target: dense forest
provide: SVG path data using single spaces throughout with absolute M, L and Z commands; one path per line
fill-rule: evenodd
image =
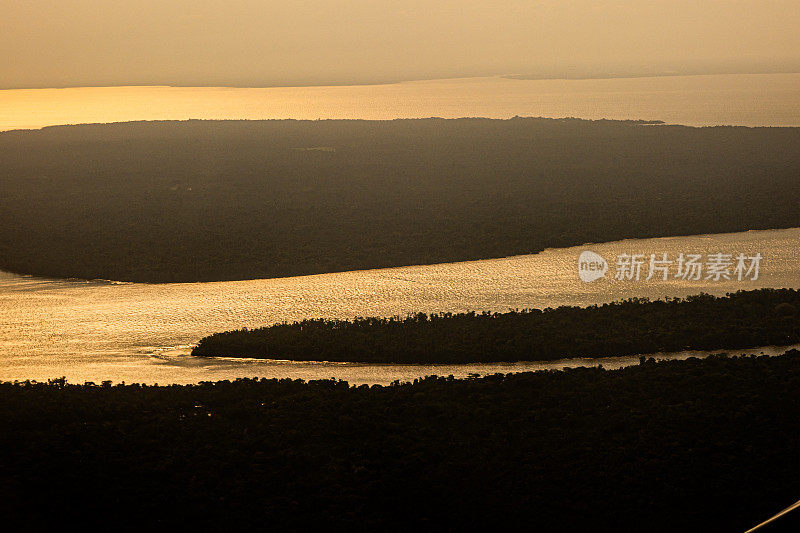
M 219 531 L 249 528 L 282 530 L 423 531 L 505 530 L 566 531 L 666 532 L 685 531 L 744 531 L 797 501 L 800 439 L 800 351 L 777 357 L 711 358 L 641 364 L 615 371 L 592 368 L 493 376 L 469 380 L 429 377 L 408 385 L 350 387 L 338 381 L 242 380 L 185 386 L 78 386 L 63 382 L 0 384 L 0 508 L 6 528 L 32 530 L 77 523 L 83 528 L 153 531 L 168 527 Z
M 162 282 L 259 278 L 485 258 L 537 252 L 541 249 L 628 238 L 693 234 L 800 226 L 800 128 L 696 128 L 635 122 L 516 118 L 507 120 L 443 119 L 376 121 L 213 121 L 149 122 L 55 127 L 0 133 L 0 269 L 47 276 Z
M 352 320 L 313 319 L 258 328 L 216 333 L 202 339 L 191 353 L 201 356 L 250 357 L 275 359 L 387 363 L 453 363 L 552 360 L 570 357 L 598 357 L 690 349 L 711 350 L 800 343 L 800 291 L 791 289 L 763 289 L 751 291 L 740 291 L 721 298 L 706 294 L 662 300 L 633 299 L 587 307 L 565 307 L 512 311 L 501 313 L 417 314 L 401 318 L 359 318 Z

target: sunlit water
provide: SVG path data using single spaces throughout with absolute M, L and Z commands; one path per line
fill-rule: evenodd
M 211 332 L 317 317 L 338 318 L 403 315 L 418 311 L 430 312 L 479 310 L 502 311 L 515 308 L 540 308 L 564 305 L 587 305 L 636 296 L 655 298 L 692 295 L 702 291 L 720 295 L 734 290 L 767 287 L 800 288 L 800 228 L 718 235 L 624 241 L 563 249 L 551 249 L 538 254 L 490 260 L 350 272 L 266 280 L 179 284 L 150 284 L 48 280 L 0 273 L 0 380 L 45 379 L 64 375 L 74 382 L 106 380 L 155 383 L 181 383 L 247 377 L 342 378 L 354 383 L 388 383 L 433 374 L 463 377 L 471 373 L 482 374 L 601 363 L 610 368 L 636 361 L 637 357 L 534 363 L 470 365 L 380 365 L 217 360 L 187 356 L 192 344 Z M 613 280 L 615 257 L 621 253 L 666 254 L 673 259 L 680 253 L 717 253 L 763 255 L 758 280 L 686 281 L 681 280 L 621 281 Z M 585 248 L 597 252 L 613 263 L 607 277 L 591 283 L 579 281 L 576 258 Z M 766 353 L 780 353 L 784 349 L 771 349 Z
M 587 285 L 578 280 L 575 262 L 582 248 L 549 250 L 537 255 L 482 261 L 267 280 L 195 284 L 155 285 L 34 279 L 0 273 L 0 379 L 44 379 L 63 375 L 74 381 L 189 382 L 250 376 L 346 379 L 353 383 L 387 383 L 432 374 L 461 376 L 603 362 L 607 368 L 627 364 L 637 358 L 518 364 L 418 366 L 299 363 L 203 359 L 186 356 L 197 339 L 212 332 L 312 317 L 341 318 L 402 315 L 412 312 L 484 310 L 590 304 L 634 296 L 661 297 L 768 287 L 800 287 L 799 229 L 712 236 L 607 243 L 590 247 L 611 259 L 619 253 L 761 252 L 765 258 L 758 281 L 728 282 L 615 282 L 607 278 Z M 482 116 L 496 118 L 531 116 L 662 120 L 666 122 L 693 125 L 800 126 L 800 74 L 686 76 L 595 80 L 525 80 L 486 78 L 420 81 L 383 85 L 257 89 L 142 87 L 0 90 L 0 129 L 35 128 L 59 124 L 168 119 L 360 118 L 369 119 Z
M 800 126 L 800 74 L 734 74 L 583 80 L 519 80 L 498 77 L 419 81 L 380 85 L 313 87 L 240 88 L 124 87 L 14 90 L 0 90 L 0 130 L 43 127 L 48 125 L 145 120 L 190 119 L 348 118 L 377 119 L 476 116 L 494 118 L 527 116 L 662 120 L 668 123 L 695 125 Z

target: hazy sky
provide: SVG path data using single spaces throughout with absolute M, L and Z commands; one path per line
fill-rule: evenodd
M 457 0 L 350 0 L 0 0 L 0 88 L 100 85 L 236 85 L 253 86 L 345 83 L 495 74 L 571 75 L 677 71 L 761 71 L 800 70 L 800 0 Z

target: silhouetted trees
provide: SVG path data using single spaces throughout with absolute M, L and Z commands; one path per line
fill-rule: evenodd
M 800 343 L 800 291 L 789 289 L 763 289 L 732 293 L 725 297 L 715 297 L 707 294 L 653 301 L 637 299 L 587 307 L 562 307 L 542 310 L 534 309 L 501 313 L 417 314 L 401 318 L 358 318 L 350 321 L 318 319 L 213 334 L 202 339 L 193 351 L 193 355 L 304 360 L 398 363 L 451 363 L 550 360 L 572 357 L 598 357 L 690 349 L 706 350 Z
M 0 133 L 0 269 L 50 276 L 164 282 L 259 278 L 474 259 L 537 252 L 545 248 L 629 238 L 708 233 L 800 226 L 800 128 L 695 128 L 626 122 L 514 118 L 506 121 L 490 119 L 362 121 L 220 121 L 150 122 L 46 128 L 40 131 Z
M 243 380 L 184 386 L 75 386 L 64 382 L 0 384 L 0 510 L 6 528 L 32 530 L 71 524 L 103 529 L 300 530 L 461 531 L 465 530 L 608 531 L 744 531 L 797 500 L 800 438 L 800 351 L 777 357 L 711 358 L 642 364 L 616 371 L 584 368 L 459 380 L 433 377 L 391 387 L 351 387 L 342 381 Z

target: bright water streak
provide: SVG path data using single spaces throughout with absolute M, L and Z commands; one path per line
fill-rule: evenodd
M 734 290 L 767 287 L 800 288 L 800 228 L 718 235 L 624 241 L 564 249 L 551 249 L 539 254 L 470 262 L 349 272 L 268 280 L 156 285 L 148 284 L 51 280 L 0 274 L 0 379 L 45 379 L 65 375 L 72 381 L 187 382 L 257 376 L 314 379 L 337 377 L 356 383 L 387 383 L 431 374 L 465 376 L 470 372 L 487 373 L 563 367 L 566 362 L 475 365 L 380 365 L 214 360 L 187 356 L 191 345 L 211 332 L 317 317 L 339 318 L 404 315 L 417 311 L 430 312 L 479 310 L 504 311 L 509 309 L 602 303 L 635 296 L 654 298 L 691 295 L 703 291 L 721 295 Z M 616 281 L 608 278 L 585 284 L 577 276 L 577 257 L 583 249 L 592 249 L 613 262 L 619 253 L 667 254 L 673 259 L 682 253 L 760 253 L 764 256 L 758 281 Z M 574 361 L 568 364 L 603 364 L 610 368 L 636 359 L 619 358 L 605 361 Z
M 421 81 L 381 85 L 325 87 L 228 88 L 208 87 L 125 87 L 7 90 L 0 90 L 0 130 L 41 127 L 50 125 L 140 120 L 317 118 L 380 119 L 441 117 L 454 118 L 469 116 L 495 118 L 526 116 L 661 120 L 673 124 L 697 125 L 800 126 L 800 74 L 716 75 L 576 80 L 522 80 L 502 78 L 476 78 Z

